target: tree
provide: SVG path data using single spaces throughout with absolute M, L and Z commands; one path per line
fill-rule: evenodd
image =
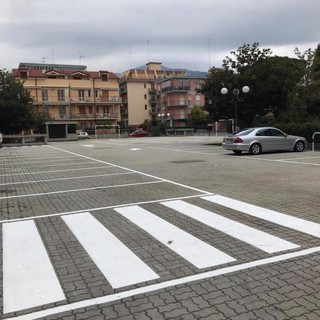
M 17 80 L 6 70 L 0 70 L 0 128 L 3 133 L 10 133 L 17 134 L 24 130 L 33 129 L 36 125 L 39 118 L 34 110 L 33 101 L 28 90 L 25 89 L 22 82 Z
M 202 109 L 201 106 L 195 105 L 191 110 L 189 120 L 191 123 L 195 128 L 200 127 L 207 123 L 207 117 L 205 113 Z
M 238 48 L 237 51 L 232 51 L 230 52 L 233 57 L 227 56 L 223 61 L 223 68 L 227 70 L 231 70 L 233 72 L 241 73 L 245 68 L 251 66 L 258 61 L 266 58 L 272 56 L 272 51 L 269 49 L 259 49 L 259 42 L 256 42 L 251 45 L 244 43 L 243 46 Z
M 207 102 L 205 107 L 213 118 L 217 111 L 221 118 L 235 118 L 234 104 L 226 102 L 234 97 L 230 95 L 224 100 L 220 91 L 222 87 L 226 87 L 231 93 L 234 88 L 242 89 L 242 87 L 246 85 L 250 87 L 250 91 L 244 102 L 238 104 L 238 122 L 241 127 L 247 127 L 251 126 L 256 116 L 263 116 L 271 112 L 276 116 L 286 111 L 289 104 L 292 100 L 293 93 L 304 74 L 305 66 L 305 62 L 297 59 L 293 59 L 285 57 L 270 57 L 271 49 L 259 49 L 259 44 L 255 43 L 251 46 L 246 44 L 235 52 L 231 52 L 236 58 L 226 58 L 223 69 L 211 69 L 207 79 L 202 86 L 201 91 L 206 96 Z

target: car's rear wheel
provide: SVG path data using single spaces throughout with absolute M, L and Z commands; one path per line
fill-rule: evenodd
M 253 155 L 257 155 L 261 153 L 262 149 L 260 144 L 258 143 L 253 143 L 250 148 L 249 151 L 249 153 Z
M 305 145 L 303 141 L 298 141 L 295 143 L 294 150 L 294 151 L 299 152 L 300 152 L 304 151 L 305 147 Z
M 233 150 L 234 153 L 239 155 L 240 154 L 243 152 L 240 150 Z

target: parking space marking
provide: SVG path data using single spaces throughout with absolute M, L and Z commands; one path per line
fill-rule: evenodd
M 215 266 L 235 261 L 235 259 L 223 252 L 177 227 L 146 210 L 138 206 L 127 206 L 129 207 L 115 208 L 116 211 L 147 232 L 156 239 L 171 250 L 175 252 L 182 257 L 198 268 L 203 268 Z
M 227 218 L 181 200 L 174 200 L 176 201 L 162 202 L 161 204 L 177 211 L 205 224 L 230 236 L 247 243 L 259 249 L 268 253 L 273 253 L 288 250 L 299 248 L 299 246 L 290 242 L 264 232 Z
M 200 197 L 206 200 L 238 211 L 255 217 L 264 220 L 292 229 L 296 230 L 300 232 L 314 236 L 320 239 L 320 224 L 316 223 L 292 216 L 285 214 L 261 207 L 253 205 L 237 200 L 218 195 L 214 195 L 210 196 Z
M 96 178 L 102 177 L 120 175 L 125 175 L 134 174 L 131 172 L 124 172 L 120 173 L 115 173 L 101 174 L 95 175 L 79 176 L 60 178 L 55 178 L 38 180 L 22 181 L 16 182 L 0 183 L 0 186 L 9 185 L 14 185 L 25 184 L 36 183 L 47 182 L 58 181 L 71 180 L 76 179 L 74 180 L 80 179 L 84 179 L 98 177 Z
M 26 175 L 33 175 L 40 174 L 53 173 L 71 171 L 88 170 L 101 169 L 114 167 L 109 165 L 109 166 L 90 167 L 88 168 L 76 168 L 57 170 L 48 170 L 44 171 L 28 172 L 15 173 L 5 174 L 0 175 L 0 177 L 10 176 L 14 176 L 19 175 L 17 176 Z
M 149 174 L 139 171 L 127 168 L 123 166 L 117 165 L 93 158 L 79 154 L 52 146 L 47 146 L 50 148 L 56 149 L 66 153 L 76 155 L 83 158 L 88 159 L 101 163 L 112 166 L 116 168 L 120 168 L 128 171 L 140 174 L 144 176 L 150 177 L 165 182 L 178 186 L 204 194 L 211 194 L 211 192 L 205 191 L 198 188 L 192 187 L 166 179 Z
M 3 235 L 3 312 L 6 313 L 12 312 L 66 299 L 58 279 L 52 266 L 46 250 L 36 227 L 34 221 L 24 221 L 22 222 L 6 223 L 2 225 Z
M 27 320 L 45 317 L 64 312 L 69 312 L 76 309 L 109 303 L 126 298 L 136 296 L 136 295 L 149 293 L 158 290 L 164 289 L 210 278 L 214 278 L 223 275 L 227 275 L 236 272 L 247 270 L 255 267 L 264 266 L 273 263 L 280 262 L 320 252 L 320 246 L 311 248 L 291 253 L 284 254 L 254 261 L 233 266 L 223 268 L 177 279 L 167 281 L 139 288 L 100 297 L 72 303 L 52 308 L 15 317 L 9 319 L 16 320 Z
M 30 194 L 26 194 L 10 196 L 0 197 L 0 200 L 7 199 L 19 198 L 28 197 L 42 196 L 56 194 L 70 193 L 75 192 L 79 192 L 93 190 L 105 189 L 116 188 L 132 186 L 143 185 L 154 184 L 159 183 L 163 183 L 163 181 L 159 181 L 140 182 L 123 184 L 113 185 L 109 185 L 97 187 L 84 188 L 67 190 L 59 191 L 55 191 L 39 193 Z
M 113 288 L 118 288 L 159 278 L 159 276 L 139 258 L 116 237 L 88 212 L 63 216 L 62 218 L 79 241 Z

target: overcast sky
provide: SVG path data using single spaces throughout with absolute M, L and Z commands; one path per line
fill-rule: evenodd
M 20 62 L 78 64 L 86 65 L 89 71 L 104 70 L 119 72 L 145 64 L 149 61 L 157 61 L 170 68 L 187 68 L 192 70 L 207 71 L 210 66 L 220 67 L 223 59 L 231 52 L 246 43 L 260 42 L 260 48 L 269 48 L 277 55 L 294 57 L 293 48 L 297 47 L 302 51 L 310 48 L 315 49 L 320 40 L 320 0 L 165 0 L 1 0 L 0 17 L 0 69 L 4 68 L 8 69 L 17 68 Z

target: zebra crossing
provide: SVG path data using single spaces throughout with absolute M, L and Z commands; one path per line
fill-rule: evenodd
M 60 301 L 66 300 L 60 281 L 50 261 L 50 254 L 45 247 L 35 221 L 31 220 L 2 223 L 3 248 L 3 310 L 4 314 Z M 60 217 L 85 250 L 105 278 L 107 283 L 114 289 L 122 288 L 155 280 L 161 281 L 160 275 L 123 243 L 102 223 L 89 212 L 81 212 L 65 215 Z M 121 216 L 173 252 L 198 269 L 214 267 L 237 263 L 237 259 L 228 252 L 224 252 L 219 249 L 171 223 L 139 205 L 117 206 L 112 210 Z M 300 247 L 299 243 L 294 243 L 225 217 L 214 212 L 190 203 L 185 199 L 158 202 L 163 210 L 173 210 L 177 214 L 199 222 L 209 228 L 222 232 L 235 241 L 241 241 L 255 248 L 268 254 L 272 254 L 290 250 L 295 250 Z M 320 238 L 320 224 L 309 221 L 218 195 L 208 195 L 199 197 L 203 203 L 209 202 L 233 209 L 242 214 L 265 220 L 270 223 L 282 226 Z

